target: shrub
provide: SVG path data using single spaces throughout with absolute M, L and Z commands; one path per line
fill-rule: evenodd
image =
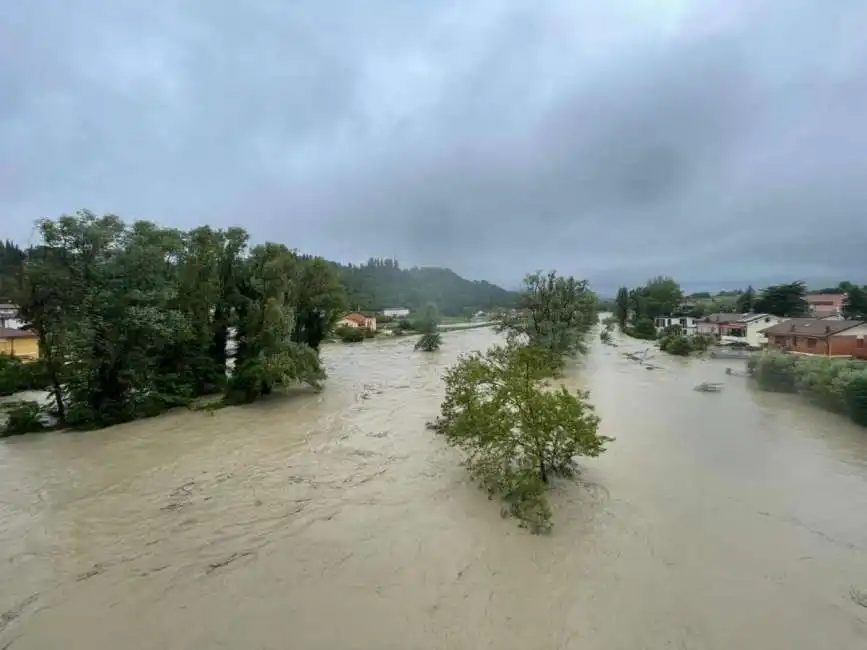
M 647 318 L 642 318 L 631 325 L 624 328 L 623 332 L 632 337 L 645 340 L 657 340 L 657 333 L 653 321 Z
M 660 342 L 660 349 L 670 354 L 680 356 L 688 356 L 693 350 L 690 339 L 680 334 L 674 334 L 662 338 Z
M 856 423 L 867 426 L 867 362 L 851 359 L 834 359 L 823 357 L 800 356 L 773 351 L 769 351 L 748 358 L 747 365 L 748 373 L 756 379 L 760 388 L 771 391 L 799 393 L 812 402 L 829 410 L 849 415 Z
M 365 337 L 364 331 L 360 328 L 344 327 L 340 327 L 335 332 L 336 336 L 344 343 L 355 343 L 363 341 Z
M 33 390 L 45 390 L 49 384 L 48 375 L 43 361 L 38 360 L 26 363 L 17 358 L 8 355 L 0 354 L 0 395 L 10 395 L 20 391 Z
M 32 401 L 18 401 L 6 406 L 5 410 L 7 417 L 6 421 L 0 435 L 5 436 L 20 435 L 28 433 L 41 431 L 47 429 L 42 419 L 42 413 L 40 405 L 36 402 Z

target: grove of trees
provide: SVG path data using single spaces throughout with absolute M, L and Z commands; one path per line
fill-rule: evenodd
M 345 309 L 345 296 L 334 268 L 323 260 L 299 255 L 282 244 L 270 243 L 249 247 L 247 233 L 241 229 L 215 230 L 205 226 L 185 232 L 140 220 L 129 224 L 110 214 L 102 217 L 83 211 L 71 216 L 38 221 L 39 244 L 28 251 L 13 292 L 23 318 L 39 336 L 42 364 L 53 399 L 56 415 L 68 427 L 98 427 L 155 414 L 207 394 L 222 393 L 229 403 L 250 402 L 280 386 L 300 382 L 318 387 L 325 377 L 318 353 L 319 345 Z M 236 345 L 232 368 L 226 352 L 231 337 Z
M 598 456 L 612 439 L 598 434 L 599 419 L 595 414 L 586 393 L 551 384 L 561 372 L 565 360 L 584 351 L 586 338 L 597 321 L 596 298 L 584 282 L 552 273 L 527 275 L 516 312 L 505 317 L 503 325 L 507 343 L 462 357 L 445 375 L 446 393 L 434 428 L 452 445 L 464 451 L 468 470 L 491 495 L 503 498 L 508 505 L 502 511 L 504 516 L 513 515 L 534 532 L 544 532 L 551 529 L 551 511 L 546 498 L 546 488 L 554 476 L 570 476 L 576 471 L 575 456 Z

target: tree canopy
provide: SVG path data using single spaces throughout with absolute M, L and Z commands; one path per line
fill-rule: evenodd
M 284 245 L 268 243 L 249 249 L 247 232 L 237 228 L 216 231 L 206 226 L 185 232 L 144 221 L 125 223 L 119 217 L 82 212 L 37 222 L 41 243 L 26 253 L 15 298 L 24 320 L 39 334 L 42 361 L 49 376 L 57 414 L 71 426 L 102 426 L 154 414 L 206 394 L 224 391 L 231 402 L 251 401 L 279 386 L 301 381 L 317 387 L 325 376 L 315 349 L 343 310 L 344 298 L 334 267 L 317 258 L 299 256 Z M 232 366 L 226 350 L 234 328 L 236 348 Z
M 757 312 L 770 314 L 782 317 L 792 317 L 803 316 L 809 312 L 809 305 L 805 298 L 807 292 L 805 282 L 797 281 L 787 284 L 773 285 L 765 288 L 755 301 L 754 308 Z
M 549 380 L 557 375 L 566 358 L 585 350 L 584 340 L 597 321 L 595 294 L 588 289 L 586 282 L 559 276 L 552 271 L 546 274 L 535 273 L 527 276 L 516 314 L 506 316 L 502 327 L 507 333 L 507 344 L 493 347 L 485 353 L 474 353 L 463 357 L 445 375 L 446 393 L 435 428 L 453 445 L 465 451 L 467 467 L 492 496 L 499 495 L 511 505 L 504 512 L 519 517 L 523 524 L 539 533 L 551 528 L 551 512 L 545 496 L 546 486 L 553 476 L 570 476 L 576 469 L 574 458 L 580 455 L 595 456 L 601 453 L 610 439 L 597 434 L 598 420 L 585 393 L 552 386 Z

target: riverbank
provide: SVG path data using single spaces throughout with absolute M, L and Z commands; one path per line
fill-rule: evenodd
M 729 363 L 659 355 L 652 373 L 621 355 L 639 347 L 620 337 L 617 349 L 594 342 L 589 356 L 566 369 L 565 383 L 588 389 L 602 419 L 601 432 L 618 438 L 603 456 L 586 461 L 578 481 L 557 483 L 551 496 L 555 525 L 551 537 L 533 536 L 504 519 L 456 462 L 457 455 L 423 425 L 439 410 L 442 371 L 464 352 L 486 348 L 499 338 L 487 328 L 448 335 L 437 355 L 414 353 L 412 338 L 381 338 L 359 345 L 327 346 L 322 353 L 330 377 L 322 393 L 306 392 L 209 413 L 180 411 L 103 430 L 71 435 L 25 436 L 0 442 L 0 622 L 0 648 L 12 641 L 11 650 L 190 649 L 220 647 L 314 650 L 337 648 L 519 648 L 600 650 L 646 648 L 812 650 L 819 647 L 859 650 L 867 643 L 867 612 L 849 593 L 867 590 L 867 535 L 861 514 L 867 509 L 867 438 L 855 425 L 788 395 L 755 391 L 748 380 L 724 374 Z M 702 394 L 691 389 L 701 381 L 723 382 L 721 394 Z

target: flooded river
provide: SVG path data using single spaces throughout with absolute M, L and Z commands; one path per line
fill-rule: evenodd
M 471 484 L 452 451 L 423 426 L 438 410 L 443 369 L 462 351 L 485 348 L 497 337 L 487 329 L 449 333 L 439 354 L 414 353 L 409 338 L 330 347 L 324 352 L 330 376 L 325 390 L 212 413 L 180 412 L 99 432 L 21 437 L 0 442 L 0 650 L 270 649 L 281 650 L 539 649 L 628 650 L 667 648 L 792 650 L 805 649 L 864 650 L 867 646 L 867 609 L 857 603 L 859 590 L 867 592 L 867 432 L 788 396 L 754 392 L 745 379 L 724 374 L 737 361 L 690 361 L 656 357 L 662 368 L 649 372 L 611 347 L 597 345 L 567 381 L 590 388 L 606 434 L 617 438 L 606 455 L 586 462 L 581 481 L 558 484 L 552 498 L 555 528 L 550 537 L 530 536 Z M 701 381 L 724 382 L 721 394 L 692 391 Z

